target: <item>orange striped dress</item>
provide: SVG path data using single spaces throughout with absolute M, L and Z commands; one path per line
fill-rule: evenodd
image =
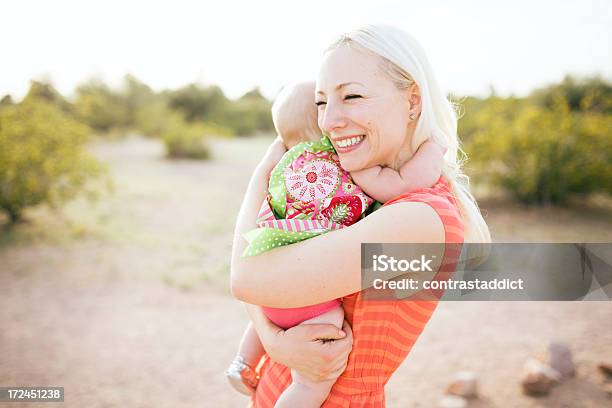
M 385 407 L 385 398 L 384 387 L 393 373 L 405 359 L 420 335 L 436 308 L 439 300 L 365 300 L 362 291 L 342 298 L 345 318 L 352 327 L 354 340 L 346 371 L 338 378 L 322 408 L 366 408 Z M 447 182 L 441 178 L 433 187 L 403 194 L 384 204 L 386 206 L 402 202 L 422 202 L 431 206 L 441 218 L 445 231 L 445 249 L 443 266 L 434 279 L 446 278 L 454 271 L 463 242 L 464 232 L 463 224 L 456 201 Z M 255 393 L 249 404 L 249 408 L 271 408 L 282 393 L 291 382 L 290 368 L 270 360 L 266 354 L 260 370 L 261 378 Z

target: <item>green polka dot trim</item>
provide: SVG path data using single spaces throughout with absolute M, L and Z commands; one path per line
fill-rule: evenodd
M 250 231 L 243 235 L 249 243 L 248 246 L 242 255 L 243 258 L 257 255 L 275 248 L 299 242 L 319 235 L 322 233 L 312 232 L 293 232 L 270 228 L 259 228 Z

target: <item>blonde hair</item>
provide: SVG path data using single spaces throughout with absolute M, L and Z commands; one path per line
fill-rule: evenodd
M 327 51 L 343 46 L 355 47 L 375 55 L 381 58 L 381 69 L 399 89 L 409 89 L 415 81 L 421 94 L 421 113 L 417 120 L 417 125 L 411 143 L 412 151 L 416 151 L 420 145 L 430 137 L 436 142 L 447 149 L 442 175 L 448 180 L 460 207 L 465 227 L 465 242 L 491 243 L 490 233 L 473 196 L 469 191 L 469 177 L 462 172 L 462 165 L 467 156 L 460 147 L 457 132 L 457 116 L 454 105 L 446 97 L 436 79 L 423 49 L 417 41 L 406 32 L 388 25 L 369 25 L 343 35 L 329 47 Z
M 286 146 L 290 147 L 300 142 L 309 140 L 318 141 L 321 137 L 321 132 L 318 126 L 317 119 L 317 111 L 314 99 L 315 83 L 310 81 L 291 84 L 283 87 L 277 96 L 272 106 L 271 110 L 273 122 L 277 133 L 282 139 Z

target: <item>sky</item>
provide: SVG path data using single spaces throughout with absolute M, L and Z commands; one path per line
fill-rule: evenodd
M 487 95 L 493 87 L 498 94 L 521 96 L 538 87 L 561 80 L 566 74 L 585 75 L 597 74 L 612 80 L 612 0 L 552 1 L 547 0 L 481 1 L 420 0 L 414 1 L 311 0 L 307 2 L 234 0 L 206 1 L 63 0 L 43 1 L 22 0 L 4 3 L 0 13 L 0 96 L 9 93 L 18 99 L 26 93 L 31 79 L 48 79 L 65 95 L 71 95 L 76 85 L 96 76 L 117 87 L 125 73 L 130 73 L 157 90 L 174 89 L 193 82 L 219 85 L 229 97 L 235 98 L 257 86 L 271 99 L 284 84 L 303 79 L 315 79 L 323 50 L 340 34 L 363 24 L 383 22 L 397 26 L 409 32 L 422 43 L 442 86 L 458 95 Z

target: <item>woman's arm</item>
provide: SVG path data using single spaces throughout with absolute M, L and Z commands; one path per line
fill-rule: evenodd
M 271 156 L 267 155 L 253 175 L 246 194 L 237 220 L 232 254 L 231 275 L 231 289 L 234 296 L 247 303 L 275 307 L 299 307 L 336 299 L 361 290 L 361 243 L 373 242 L 396 243 L 444 243 L 444 228 L 438 215 L 429 205 L 422 203 L 400 203 L 380 209 L 352 226 L 331 232 L 294 244 L 282 247 L 248 258 L 240 257 L 248 243 L 241 235 L 254 228 L 258 211 L 265 196 Z M 380 278 L 387 279 L 403 274 L 398 272 Z
M 333 325 L 321 324 L 315 324 L 299 325 L 284 331 L 269 321 L 259 306 L 244 304 L 268 356 L 274 361 L 296 370 L 306 377 L 313 381 L 318 381 L 336 379 L 345 369 L 352 346 L 352 330 L 345 320 L 342 331 Z M 319 339 L 336 339 L 329 342 L 323 342 Z

